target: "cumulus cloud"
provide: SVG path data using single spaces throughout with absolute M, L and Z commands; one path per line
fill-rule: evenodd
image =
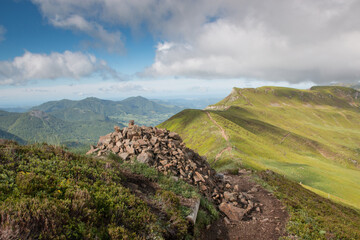
M 250 78 L 275 81 L 285 81 L 292 82 L 311 81 L 322 84 L 339 81 L 344 82 L 352 82 L 360 80 L 360 47 L 358 43 L 360 39 L 360 1 L 356 0 L 273 0 L 269 1 L 259 0 L 226 0 L 222 1 L 214 0 L 180 1 L 158 0 L 139 1 L 129 0 L 93 0 L 81 1 L 59 0 L 31 0 L 39 6 L 42 12 L 55 26 L 76 29 L 97 38 L 104 26 L 127 26 L 135 31 L 145 26 L 156 38 L 162 40 L 157 47 L 154 64 L 142 73 L 147 76 L 180 76 L 202 78 Z M 117 32 L 106 32 L 111 36 Z
M 64 53 L 59 53 L 55 52 L 48 55 L 44 54 L 37 54 L 26 51 L 23 56 L 16 57 L 11 61 L 0 61 L 0 85 L 16 85 L 23 84 L 31 80 L 57 79 L 60 78 L 72 78 L 79 79 L 83 77 L 89 76 L 95 73 L 107 74 L 107 73 L 114 77 L 114 71 L 108 67 L 105 61 L 99 60 L 94 56 L 90 54 L 85 54 L 78 52 L 65 51 Z
M 4 40 L 6 38 L 4 36 L 6 32 L 6 30 L 1 24 L 0 26 L 0 42 Z
M 111 32 L 106 31 L 100 24 L 93 22 L 89 22 L 81 16 L 77 15 L 72 15 L 66 18 L 61 18 L 57 16 L 49 21 L 55 26 L 66 29 L 76 30 L 81 31 L 98 40 L 106 47 L 109 52 L 118 52 L 118 53 L 122 52 L 124 46 L 121 39 L 121 35 L 119 31 Z

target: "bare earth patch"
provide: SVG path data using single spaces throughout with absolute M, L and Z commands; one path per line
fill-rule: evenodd
M 261 240 L 265 239 L 269 240 L 274 239 L 279 239 L 279 237 L 286 235 L 285 227 L 288 220 L 289 216 L 281 202 L 269 192 L 254 182 L 246 171 L 242 171 L 239 175 L 234 175 L 226 174 L 225 178 L 231 182 L 231 184 L 239 186 L 239 192 L 245 192 L 252 195 L 254 202 L 258 202 L 262 204 L 260 211 L 252 211 L 250 215 L 245 219 L 237 223 L 229 223 L 227 219 L 224 216 L 215 222 L 204 231 L 201 239 L 208 240 L 226 240 L 249 239 L 255 240 L 257 239 Z

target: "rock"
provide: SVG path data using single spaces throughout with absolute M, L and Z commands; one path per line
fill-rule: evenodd
M 128 126 L 130 127 L 134 126 L 134 120 L 130 120 Z
M 226 217 L 224 217 L 224 222 L 228 225 L 232 224 L 231 223 L 230 220 Z
M 199 172 L 195 171 L 194 180 L 195 182 L 199 182 L 200 181 L 205 182 L 204 178 L 202 176 Z
M 242 191 L 242 195 L 247 199 L 252 199 L 255 197 L 253 195 L 243 192 Z
M 228 217 L 230 221 L 234 222 L 238 222 L 241 221 L 246 212 L 246 210 L 239 208 L 230 203 L 226 203 L 224 202 L 220 204 L 219 209 Z
M 142 163 L 148 163 L 152 161 L 153 159 L 153 157 L 151 153 L 147 152 L 143 152 L 137 156 L 137 160 Z
M 108 145 L 111 141 L 111 134 L 106 134 L 108 135 L 102 136 L 100 137 L 98 143 L 98 145 Z
M 195 163 L 191 161 L 189 162 L 191 163 L 189 163 L 192 169 L 196 170 L 197 166 L 196 163 Z
M 186 175 L 184 171 L 180 168 L 180 172 L 179 170 L 181 176 L 185 177 Z
M 120 127 L 118 126 L 114 126 L 114 128 L 115 132 L 119 133 L 120 131 Z
M 100 150 L 94 147 L 96 146 L 90 145 L 90 147 L 91 149 L 86 153 L 87 155 L 92 154 Z M 6 140 L 4 139 L 0 139 L 1 140 Z
M 224 198 L 229 201 L 231 201 L 231 202 L 236 200 L 235 195 L 234 197 L 234 193 L 231 193 L 227 191 L 225 191 L 224 194 Z
M 174 176 L 170 177 L 175 181 L 177 182 L 179 179 L 178 177 Z
M 158 139 L 157 137 L 152 137 L 150 140 L 150 142 L 153 146 L 157 143 Z
M 138 139 L 140 140 L 137 140 L 137 143 L 140 145 L 138 146 L 142 146 L 147 145 L 146 141 L 142 139 Z
M 176 140 L 180 140 L 181 139 L 179 135 L 178 134 L 174 132 L 170 132 L 169 135 L 169 137 Z
M 111 149 L 114 154 L 115 152 L 115 154 L 119 152 L 120 150 L 120 148 L 116 146 Z
M 159 162 L 163 165 L 169 164 L 168 163 L 168 161 L 166 160 L 162 160 Z
M 222 180 L 220 181 L 224 180 L 224 174 L 220 173 L 216 173 L 215 176 L 216 177 L 220 180 Z
M 123 153 L 118 154 L 120 158 L 121 157 L 123 160 L 127 160 L 129 156 L 129 154 L 125 152 Z
M 239 186 L 237 185 L 234 186 L 234 191 L 239 191 Z
M 130 154 L 134 154 L 135 151 L 133 147 L 128 145 L 125 146 L 127 152 Z
M 253 187 L 250 189 L 251 190 L 247 192 L 249 193 L 253 193 L 258 191 L 257 187 Z

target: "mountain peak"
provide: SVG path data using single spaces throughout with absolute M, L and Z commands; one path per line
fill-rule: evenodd
M 210 105 L 207 109 L 226 109 L 231 106 L 268 106 L 272 107 L 276 106 L 280 106 L 284 107 L 289 106 L 300 106 L 304 105 L 321 106 L 328 106 L 349 108 L 350 107 L 360 107 L 360 92 L 352 88 L 337 86 L 315 86 L 307 90 L 282 87 L 277 87 L 263 86 L 265 87 L 253 88 L 233 88 L 230 94 L 224 99 L 214 105 Z

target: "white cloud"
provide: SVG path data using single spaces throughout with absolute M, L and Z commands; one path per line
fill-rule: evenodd
M 124 46 L 123 45 L 120 32 L 117 31 L 113 32 L 109 32 L 104 29 L 100 24 L 94 22 L 90 23 L 82 17 L 78 15 L 72 15 L 67 18 L 63 19 L 57 16 L 49 21 L 56 27 L 68 29 L 81 31 L 98 40 L 103 44 L 104 44 L 109 52 L 122 52 Z
M 142 1 L 138 0 L 92 0 L 82 1 L 60 0 L 31 0 L 39 6 L 44 16 L 59 27 L 69 28 L 84 32 L 95 38 L 100 39 L 99 34 L 103 29 L 108 35 L 105 39 L 113 39 L 117 32 L 105 31 L 104 26 L 129 27 L 136 32 L 146 27 L 156 38 L 164 40 L 158 45 L 154 64 L 142 74 L 149 76 L 179 76 L 203 78 L 251 78 L 275 81 L 287 81 L 292 82 L 311 81 L 324 84 L 336 81 L 354 82 L 360 79 L 360 47 L 358 43 L 360 39 L 360 0 L 273 0 L 269 1 L 261 0 L 226 0 L 222 1 L 214 0 L 181 1 L 157 0 Z M 102 43 L 107 41 L 101 38 Z M 108 45 L 112 45 L 110 40 Z
M 6 32 L 6 30 L 1 24 L 0 26 L 0 42 L 4 40 L 6 38 L 4 36 Z
M 115 72 L 107 66 L 106 62 L 96 59 L 96 57 L 90 54 L 85 54 L 78 52 L 65 51 L 64 53 L 59 53 L 55 52 L 48 55 L 44 54 L 37 54 L 26 51 L 23 56 L 16 57 L 11 61 L 0 61 L 0 85 L 16 85 L 23 84 L 31 80 L 40 80 L 64 78 L 72 78 L 79 79 L 83 77 L 89 76 L 95 73 L 108 74 L 114 76 Z
M 327 83 L 334 81 L 354 82 L 360 79 L 360 45 L 356 44 L 360 41 L 360 32 L 345 33 L 324 41 L 305 43 L 296 46 L 287 37 L 270 33 L 262 26 L 241 27 L 226 21 L 220 20 L 208 24 L 198 36 L 193 39 L 191 46 L 174 42 L 159 44 L 157 48 L 155 61 L 152 66 L 145 71 L 142 75 L 155 77 L 180 76 L 212 79 L 217 78 L 234 78 L 243 77 L 276 81 L 287 81 L 291 82 L 312 81 L 318 83 Z

